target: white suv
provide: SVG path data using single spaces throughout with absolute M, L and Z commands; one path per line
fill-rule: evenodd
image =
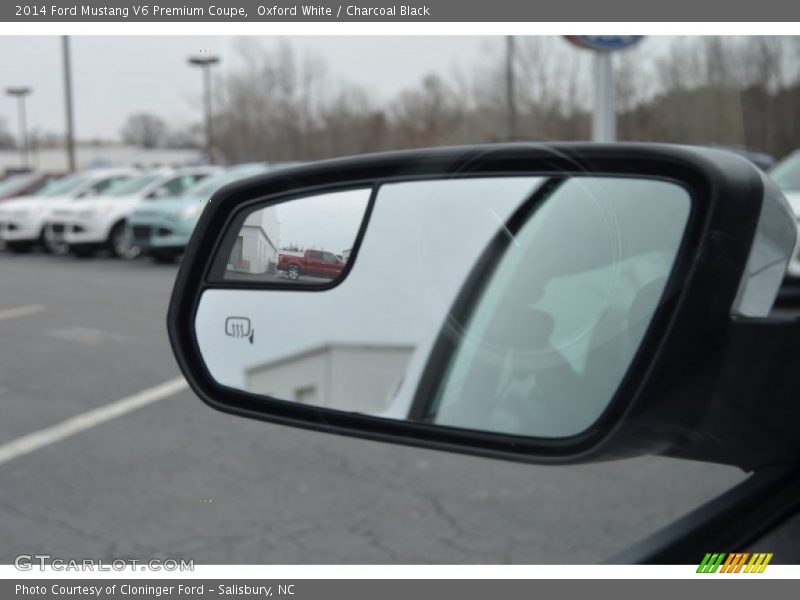
M 48 246 L 45 233 L 45 226 L 56 209 L 73 205 L 78 206 L 88 202 L 90 198 L 103 193 L 111 187 L 137 174 L 138 170 L 131 168 L 105 168 L 81 171 L 51 182 L 34 195 L 18 198 L 4 202 L 0 206 L 0 238 L 9 250 L 17 252 L 26 252 L 38 244 Z
M 90 257 L 99 249 L 108 249 L 115 257 L 132 258 L 138 254 L 138 249 L 133 243 L 126 225 L 127 219 L 142 202 L 179 195 L 197 181 L 219 170 L 215 167 L 188 167 L 179 169 L 162 168 L 145 171 L 138 176 L 110 187 L 103 195 L 78 205 L 61 207 L 53 212 L 47 227 L 46 239 L 50 241 L 53 250 L 58 253 L 69 251 L 78 256 Z

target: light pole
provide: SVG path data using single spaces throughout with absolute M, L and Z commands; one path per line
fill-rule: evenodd
M 616 142 L 616 120 L 614 74 L 611 53 L 607 51 L 596 51 L 594 58 L 595 104 L 595 109 L 593 113 L 592 130 L 592 141 L 599 142 Z
M 210 67 L 220 61 L 220 58 L 216 56 L 206 55 L 197 57 L 190 57 L 188 61 L 190 65 L 202 67 L 203 73 L 204 99 L 205 125 L 205 142 L 207 159 L 209 163 L 213 163 L 212 151 L 213 145 L 212 118 L 211 95 L 211 88 Z
M 21 152 L 21 157 L 22 167 L 26 170 L 29 166 L 29 142 L 26 122 L 25 101 L 25 97 L 31 93 L 31 88 L 27 87 L 10 87 L 6 89 L 6 93 L 11 96 L 16 97 L 18 102 L 18 110 L 20 134 L 20 138 L 22 143 Z
M 69 36 L 65 35 L 62 38 L 62 49 L 65 103 L 65 118 L 66 124 L 65 141 L 65 145 L 67 156 L 67 166 L 69 172 L 73 172 L 75 168 L 74 128 L 71 71 L 71 66 Z
M 614 142 L 616 138 L 616 117 L 614 75 L 611 53 L 633 47 L 641 41 L 644 36 L 638 35 L 618 36 L 607 35 L 603 36 L 563 36 L 567 41 L 578 47 L 594 51 L 594 66 L 595 96 L 592 126 L 592 142 Z
M 506 35 L 506 89 L 507 111 L 507 137 L 508 141 L 515 141 L 517 137 L 517 117 L 515 87 L 515 70 L 514 66 L 515 60 L 515 40 L 513 35 Z

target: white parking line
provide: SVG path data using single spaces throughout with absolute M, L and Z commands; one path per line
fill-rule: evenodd
M 179 377 L 98 408 L 65 420 L 57 424 L 24 436 L 0 446 L 0 465 L 19 457 L 60 441 L 103 423 L 163 399 L 188 388 L 188 385 L 183 377 Z
M 44 306 L 39 304 L 30 304 L 22 306 L 3 310 L 0 310 L 0 320 L 9 319 L 34 314 L 44 310 Z

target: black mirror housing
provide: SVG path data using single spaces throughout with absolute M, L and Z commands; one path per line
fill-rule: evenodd
M 386 153 L 326 161 L 276 172 L 227 186 L 212 196 L 190 241 L 174 287 L 167 322 L 171 345 L 181 369 L 197 396 L 212 407 L 231 414 L 320 431 L 509 460 L 548 464 L 578 463 L 650 454 L 668 455 L 733 464 L 749 469 L 796 460 L 800 444 L 787 428 L 787 419 L 800 416 L 800 409 L 778 399 L 777 421 L 766 417 L 765 405 L 737 398 L 736 378 L 747 373 L 762 380 L 773 375 L 767 367 L 745 371 L 735 365 L 749 361 L 746 342 L 760 335 L 783 338 L 788 328 L 765 319 L 775 297 L 796 234 L 791 210 L 773 184 L 747 161 L 727 152 L 712 149 L 650 144 L 510 144 Z M 632 364 L 608 406 L 592 426 L 576 435 L 558 439 L 529 437 L 436 426 L 420 420 L 406 422 L 260 397 L 216 382 L 205 365 L 194 327 L 201 295 L 206 289 L 253 289 L 242 283 L 215 278 L 215 259 L 226 232 L 242 220 L 244 211 L 308 194 L 378 186 L 394 182 L 524 175 L 560 178 L 575 176 L 639 177 L 676 183 L 689 193 L 691 208 L 683 239 L 657 309 Z M 443 366 L 431 360 L 419 384 L 420 394 Z M 353 267 L 368 220 L 371 205 L 345 268 Z M 329 286 L 310 286 L 301 293 L 321 292 Z M 443 330 L 436 344 L 448 344 Z M 777 435 L 779 442 L 763 444 Z M 472 278 L 481 276 L 477 265 Z

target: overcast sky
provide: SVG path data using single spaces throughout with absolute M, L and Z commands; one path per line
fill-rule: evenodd
M 279 233 L 279 243 L 281 248 L 291 244 L 307 249 L 323 249 L 338 254 L 352 248 L 364 215 L 371 191 L 369 188 L 307 197 L 277 205 L 277 215 L 280 226 Z
M 73 36 L 72 43 L 76 136 L 82 140 L 95 137 L 116 138 L 126 117 L 133 112 L 146 111 L 158 114 L 177 127 L 200 120 L 197 102 L 201 92 L 201 77 L 199 71 L 186 65 L 186 58 L 206 50 L 221 56 L 220 74 L 237 65 L 234 38 L 218 36 Z M 380 98 L 389 98 L 399 90 L 416 84 L 424 74 L 434 71 L 446 74 L 459 67 L 464 68 L 503 47 L 501 37 L 440 36 L 434 37 L 391 36 L 391 44 L 386 37 L 345 36 L 294 36 L 285 38 L 299 52 L 318 56 L 326 62 L 332 78 L 360 84 Z M 34 90 L 28 104 L 28 122 L 31 130 L 62 133 L 64 128 L 61 40 L 56 36 L 1 36 L 0 41 L 0 87 L 28 85 Z M 4 94 L 0 99 L 0 117 L 16 136 L 17 130 L 16 103 Z M 278 37 L 258 38 L 266 46 L 278 44 Z

